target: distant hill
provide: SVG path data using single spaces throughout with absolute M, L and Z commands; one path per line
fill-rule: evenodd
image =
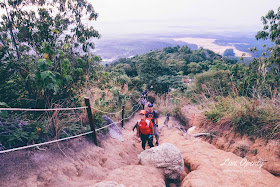
M 133 38 L 125 38 L 121 39 L 116 39 L 102 40 L 95 42 L 96 50 L 95 48 L 94 53 L 102 57 L 102 62 L 105 64 L 109 64 L 116 61 L 121 58 L 126 58 L 131 57 L 137 55 L 141 55 L 148 52 L 152 50 L 156 50 L 164 48 L 169 46 L 174 47 L 178 45 L 186 45 L 192 49 L 198 49 L 197 45 L 193 44 L 186 44 L 185 42 L 175 41 L 171 39 L 165 38 L 167 39 L 161 38 L 144 38 L 146 39 L 137 38 L 131 39 Z
M 183 38 L 187 37 L 192 38 L 201 38 L 206 40 L 211 38 L 215 39 L 213 45 L 221 46 L 221 49 L 224 45 L 224 50 L 219 53 L 222 55 L 226 49 L 234 48 L 240 51 L 240 54 L 235 56 L 241 56 L 242 53 L 250 54 L 251 55 L 246 55 L 247 59 L 249 57 L 250 61 L 253 60 L 248 56 L 254 57 L 259 57 L 265 50 L 262 45 L 270 46 L 272 44 L 267 41 L 257 41 L 253 34 L 243 37 L 236 34 L 228 33 L 230 34 L 220 35 L 209 34 L 205 35 L 187 35 L 179 34 L 161 35 L 157 34 L 145 35 L 136 35 L 123 37 L 119 36 L 114 38 L 101 38 L 100 40 L 94 41 L 95 45 L 95 49 L 93 53 L 100 56 L 103 64 L 109 64 L 116 61 L 121 58 L 126 58 L 144 54 L 145 53 L 167 47 L 174 47 L 178 45 L 182 46 L 187 45 L 191 50 L 195 50 L 200 47 L 194 42 L 183 42 L 175 39 L 178 38 Z M 258 50 L 254 52 L 250 52 L 249 48 L 253 48 L 257 47 Z M 207 49 L 207 47 L 203 47 Z

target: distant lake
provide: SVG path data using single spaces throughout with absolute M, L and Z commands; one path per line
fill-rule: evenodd
M 233 49 L 235 56 L 240 57 L 241 57 L 243 53 L 245 53 L 245 57 L 251 57 L 251 54 L 247 53 L 248 52 L 238 50 L 235 46 L 236 45 L 235 43 L 231 43 L 231 45 L 219 45 L 215 43 L 216 39 L 206 38 L 197 38 L 189 37 L 185 37 L 183 38 L 174 38 L 175 41 L 180 41 L 185 42 L 189 44 L 195 44 L 199 47 L 200 47 L 211 50 L 221 55 L 223 55 L 225 50 L 228 49 Z M 248 45 L 250 44 L 244 43 L 241 44 L 243 45 Z M 240 46 L 240 43 L 238 43 L 239 44 Z

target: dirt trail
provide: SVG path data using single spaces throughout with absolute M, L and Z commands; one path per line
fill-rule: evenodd
M 181 131 L 164 127 L 161 132 L 161 143 L 168 142 L 177 146 L 180 150 L 185 163 L 188 174 L 183 180 L 181 186 L 192 187 L 196 186 L 202 187 L 207 186 L 211 186 L 215 187 L 220 186 L 229 186 L 233 187 L 248 186 L 279 186 L 280 180 L 262 168 L 260 163 L 255 163 L 251 167 L 250 163 L 235 154 L 218 149 L 214 146 L 204 141 L 200 138 L 196 138 L 189 136 Z M 176 126 L 177 121 L 171 120 L 172 126 Z
M 101 146 L 97 147 L 84 138 L 75 139 L 69 142 L 60 143 L 60 149 L 55 145 L 51 146 L 45 151 L 38 151 L 34 152 L 26 151 L 22 151 L 11 153 L 4 155 L 0 155 L 1 164 L 0 181 L 0 186 L 92 186 L 101 181 L 114 181 L 127 186 L 156 186 L 164 186 L 164 178 L 162 170 L 151 167 L 143 166 L 139 165 L 137 156 L 142 150 L 140 143 L 135 137 L 135 133 L 131 130 L 139 116 L 135 115 L 130 121 L 125 123 L 125 127 L 122 131 L 124 138 L 123 142 L 107 137 L 103 138 L 101 142 Z M 168 128 L 163 125 L 166 117 L 162 116 L 158 119 L 161 130 L 160 135 L 160 144 L 164 142 L 168 142 L 172 143 L 180 149 L 186 165 L 186 170 L 189 174 L 182 175 L 183 182 L 181 186 L 276 186 L 280 184 L 280 180 L 269 173 L 262 169 L 257 172 L 241 173 L 242 167 L 233 167 L 240 172 L 225 172 L 226 167 L 219 166 L 228 158 L 239 163 L 242 158 L 230 153 L 217 149 L 212 145 L 197 138 L 192 138 L 184 135 L 181 131 L 176 128 L 177 121 L 171 118 L 169 124 L 174 127 Z M 151 175 L 145 175 L 148 173 L 154 173 Z M 254 167 L 250 169 L 258 170 Z
M 1 164 L 0 175 L 0 186 L 85 186 L 94 184 L 98 181 L 102 181 L 112 170 L 129 165 L 134 165 L 138 164 L 137 154 L 139 154 L 142 149 L 140 145 L 134 137 L 135 132 L 132 132 L 132 128 L 137 118 L 133 117 L 129 122 L 125 123 L 125 127 L 122 131 L 124 136 L 124 141 L 122 142 L 107 136 L 100 143 L 100 148 L 94 145 L 84 137 L 72 140 L 68 142 L 59 143 L 60 150 L 55 143 L 46 149 L 46 151 L 34 151 L 36 152 L 24 151 L 12 152 L 4 155 L 0 155 Z
M 259 138 L 251 136 L 242 135 L 239 133 L 232 132 L 217 128 L 216 129 L 212 126 L 207 126 L 207 124 L 200 128 L 201 123 L 205 124 L 205 117 L 202 110 L 198 109 L 198 107 L 193 105 L 187 105 L 182 108 L 185 117 L 189 119 L 190 123 L 190 126 L 194 126 L 197 127 L 193 130 L 193 134 L 201 132 L 215 132 L 217 136 L 213 137 L 203 137 L 202 139 L 210 143 L 216 147 L 222 150 L 233 153 L 238 156 L 246 158 L 251 161 L 257 160 L 261 159 L 265 161 L 263 168 L 280 178 L 280 140 L 274 139 L 269 140 L 264 138 Z

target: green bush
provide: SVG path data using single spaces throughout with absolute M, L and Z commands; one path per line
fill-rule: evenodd
M 195 77 L 193 90 L 197 93 L 204 93 L 208 96 L 223 95 L 225 96 L 228 95 L 231 89 L 230 81 L 228 72 L 226 71 L 221 70 L 219 71 L 210 71 L 199 74 Z

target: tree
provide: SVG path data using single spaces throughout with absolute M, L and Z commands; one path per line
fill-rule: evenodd
M 195 75 L 194 86 L 194 90 L 196 93 L 200 93 L 203 92 L 209 96 L 214 95 L 218 93 L 220 95 L 228 95 L 230 91 L 231 87 L 230 82 L 228 71 L 220 70 L 218 71 L 210 71 L 199 74 L 196 77 Z
M 0 19 L 0 59 L 1 63 L 0 68 L 1 77 L 5 77 L 4 81 L 0 81 L 1 86 L 0 93 L 0 100 L 6 101 L 11 91 L 16 91 L 17 94 L 24 98 L 27 91 L 28 95 L 28 99 L 36 102 L 39 100 L 51 99 L 55 95 L 65 97 L 70 94 L 73 87 L 77 88 L 83 82 L 93 73 L 93 68 L 100 59 L 90 54 L 91 49 L 95 47 L 91 40 L 93 38 L 99 38 L 100 34 L 92 27 L 87 26 L 90 21 L 95 21 L 98 15 L 94 10 L 92 5 L 85 0 L 6 0 L 1 0 L 0 6 L 4 13 Z M 7 84 L 11 82 L 12 90 Z
M 186 66 L 186 71 L 185 69 L 186 74 L 197 74 L 202 72 L 202 68 L 199 63 L 193 62 L 192 62 Z
M 1 2 L 0 6 L 5 9 L 5 13 L 2 17 L 1 24 L 1 39 L 3 44 L 9 46 L 9 41 L 13 40 L 14 50 L 18 50 L 20 56 L 33 49 L 37 56 L 44 51 L 41 50 L 43 43 L 48 43 L 53 47 L 61 47 L 66 44 L 71 46 L 73 48 L 81 48 L 85 52 L 94 47 L 92 43 L 88 40 L 94 37 L 100 37 L 99 33 L 92 27 L 87 27 L 81 18 L 86 18 L 87 21 L 97 20 L 96 19 L 98 15 L 94 10 L 92 5 L 85 0 L 48 0 L 50 1 L 42 0 L 17 0 L 15 1 L 10 0 Z M 49 58 L 53 58 L 53 53 L 49 53 Z
M 264 16 L 261 18 L 264 26 L 262 31 L 259 31 L 256 36 L 256 38 L 257 40 L 262 39 L 269 39 L 273 42 L 275 42 L 275 44 L 280 45 L 280 6 L 278 9 L 278 12 L 275 12 L 272 10 L 269 11 L 266 16 Z
M 191 49 L 187 46 L 182 46 L 179 50 L 180 53 L 190 54 L 191 53 Z
M 145 57 L 139 59 L 136 64 L 138 75 L 142 82 L 143 83 L 147 84 L 148 88 L 149 87 L 155 83 L 158 77 L 165 75 L 176 75 L 176 72 L 171 70 L 167 65 L 166 67 L 162 65 L 162 63 L 153 55 L 155 54 L 150 54 L 146 56 L 143 56 Z
M 187 88 L 183 83 L 180 76 L 173 76 L 163 75 L 165 76 L 158 77 L 157 81 L 156 79 L 156 84 L 154 85 L 154 89 L 156 93 L 165 93 L 169 92 L 170 88 L 180 89 L 182 91 L 186 90 Z
M 277 83 L 279 79 L 280 67 L 280 7 L 279 7 L 277 12 L 270 10 L 266 15 L 262 17 L 262 21 L 264 26 L 262 31 L 259 31 L 256 36 L 256 40 L 262 39 L 266 40 L 268 39 L 275 44 L 273 46 L 266 49 L 270 52 L 271 52 L 269 57 L 265 58 L 266 53 L 263 54 L 259 59 L 255 59 L 253 63 L 258 69 L 262 75 L 262 84 L 266 81 L 267 83 L 267 81 L 271 82 L 272 83 L 268 83 L 272 86 L 272 88 L 277 87 Z M 274 81 L 269 81 L 268 77 L 270 78 L 269 79 Z M 268 74 L 266 73 L 271 72 Z
M 149 85 L 153 84 L 153 82 L 155 82 L 157 77 L 161 75 L 158 74 L 161 74 L 161 70 L 163 69 L 162 65 L 154 56 L 150 55 L 146 58 L 143 58 L 138 61 L 137 62 L 136 67 L 137 65 L 137 71 L 140 78 L 143 82 Z
M 225 50 L 223 55 L 226 56 L 235 56 L 234 50 L 232 49 L 227 49 Z

